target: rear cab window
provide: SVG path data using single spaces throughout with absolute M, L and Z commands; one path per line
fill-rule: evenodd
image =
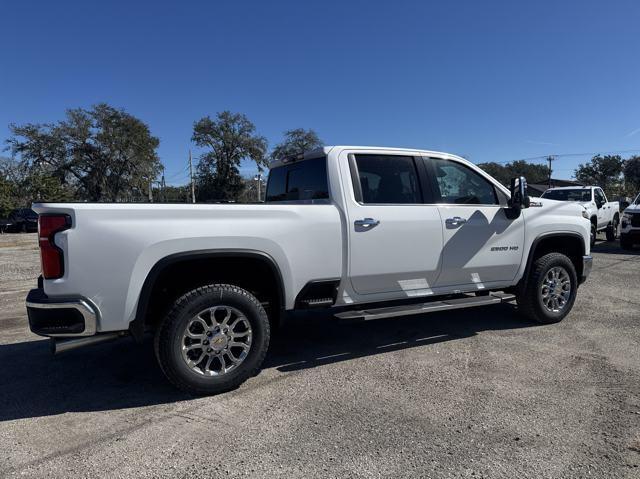
M 326 157 L 320 157 L 287 164 L 273 168 L 269 174 L 265 201 L 269 203 L 280 202 L 290 202 L 312 204 L 329 204 L 329 193 L 327 175 Z

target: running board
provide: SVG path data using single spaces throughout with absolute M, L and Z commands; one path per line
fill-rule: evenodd
M 516 295 L 498 292 L 483 296 L 478 296 L 466 295 L 465 297 L 407 305 L 396 306 L 362 310 L 354 310 L 346 311 L 335 314 L 335 317 L 342 319 L 353 319 L 372 320 L 377 319 L 399 317 L 403 316 L 458 309 L 497 304 L 514 301 Z

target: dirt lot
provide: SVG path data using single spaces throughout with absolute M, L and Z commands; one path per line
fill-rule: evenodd
M 156 366 L 150 342 L 136 348 L 129 339 L 79 350 L 52 360 L 46 341 L 28 332 L 23 300 L 39 272 L 35 235 L 0 235 L 0 477 L 57 477 L 444 477 L 557 478 L 561 477 L 640 478 L 640 252 L 622 254 L 617 245 L 602 243 L 595 248 L 594 273 L 580 291 L 573 313 L 560 325 L 538 326 L 522 320 L 510 306 L 363 323 L 338 321 L 324 315 L 293 317 L 274 344 L 263 371 L 235 391 L 217 397 L 191 398 L 170 388 Z

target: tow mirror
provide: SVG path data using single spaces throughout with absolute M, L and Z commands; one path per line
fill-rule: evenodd
M 521 210 L 530 206 L 530 199 L 527 194 L 527 183 L 525 177 L 521 176 L 516 178 L 511 179 L 511 185 L 510 187 L 511 197 L 509 201 L 509 218 L 517 218 L 519 215 Z

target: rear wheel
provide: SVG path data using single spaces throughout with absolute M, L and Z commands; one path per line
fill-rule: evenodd
M 171 383 L 182 390 L 195 394 L 216 394 L 233 389 L 258 372 L 268 349 L 270 334 L 269 320 L 260 302 L 250 292 L 232 285 L 214 284 L 194 289 L 177 300 L 156 332 L 155 343 L 156 355 L 161 368 Z
M 523 290 L 518 293 L 517 300 L 519 308 L 524 315 L 531 319 L 540 323 L 547 324 L 559 322 L 570 312 L 575 301 L 577 290 L 577 276 L 574 265 L 568 257 L 559 253 L 550 253 L 537 259 L 533 264 L 530 275 Z
M 608 226 L 606 232 L 606 237 L 607 241 L 614 241 L 617 239 L 618 235 L 618 229 L 619 221 L 618 216 L 615 216 L 612 221 L 611 225 Z

